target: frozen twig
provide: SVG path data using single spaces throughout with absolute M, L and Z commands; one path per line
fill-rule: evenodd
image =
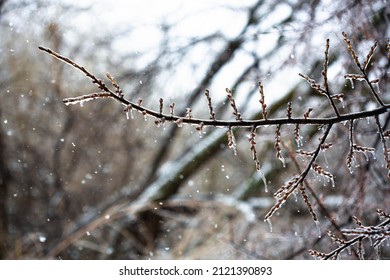
M 234 99 L 232 91 L 226 87 L 227 97 L 233 110 L 233 115 L 235 115 L 237 121 L 241 121 L 243 120 L 241 115 L 238 110 Z
M 298 177 L 294 177 L 286 186 L 280 188 L 276 196 L 275 196 L 277 200 L 273 207 L 269 210 L 264 219 L 266 220 L 270 219 L 273 215 L 286 201 L 303 182 L 311 169 L 312 169 L 315 162 L 321 149 L 321 145 L 325 143 L 331 129 L 332 125 L 328 125 L 325 131 L 320 139 L 320 141 L 309 162 L 301 173 Z
M 362 75 L 358 75 L 357 77 L 362 77 L 366 82 L 369 87 L 372 94 L 379 105 L 383 106 L 385 105 L 384 103 L 375 90 L 373 86 L 373 81 L 370 81 L 366 72 L 367 67 L 373 55 L 377 45 L 376 41 L 373 46 L 371 48 L 364 62 L 363 67 L 362 66 L 359 61 L 358 57 L 353 47 L 352 46 L 351 42 L 348 38 L 347 34 L 343 31 L 342 34 L 347 45 L 348 50 L 350 53 L 355 63 L 359 69 Z M 353 76 L 349 76 L 349 78 L 353 79 Z
M 73 97 L 63 99 L 63 103 L 68 106 L 69 105 L 79 104 L 82 106 L 84 102 L 85 102 L 101 98 L 113 98 L 111 94 L 106 92 L 97 92 L 99 93 L 94 93 Z
M 268 113 L 266 109 L 267 107 L 266 102 L 265 104 L 265 99 L 264 90 L 263 86 L 261 82 L 259 82 L 258 85 L 259 89 L 260 99 L 259 101 L 262 107 L 262 114 L 264 119 L 266 120 L 267 118 Z
M 205 90 L 205 95 L 207 99 L 210 116 L 210 119 L 215 121 L 216 119 L 216 113 L 215 113 L 213 108 L 211 99 L 210 95 L 209 90 Z

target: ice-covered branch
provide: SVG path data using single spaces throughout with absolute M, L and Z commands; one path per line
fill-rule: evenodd
M 373 87 L 379 80 L 368 80 L 367 69 L 377 48 L 377 42 L 370 49 L 362 66 L 348 36 L 343 32 L 344 40 L 353 59 L 361 73 L 357 74 L 346 74 L 344 78 L 352 80 L 365 81 L 378 105 L 374 108 L 362 111 L 341 113 L 333 100 L 341 100 L 345 94 L 331 94 L 328 76 L 329 52 L 329 40 L 326 40 L 325 56 L 323 65 L 322 76 L 323 80 L 322 85 L 305 74 L 298 74 L 315 90 L 328 99 L 330 107 L 334 112 L 333 116 L 322 116 L 318 113 L 328 108 L 306 109 L 305 113 L 299 117 L 293 117 L 293 106 L 292 101 L 288 101 L 286 116 L 281 118 L 271 118 L 267 109 L 263 84 L 259 81 L 258 88 L 262 113 L 262 118 L 252 119 L 245 119 L 239 111 L 231 90 L 226 88 L 227 98 L 235 118 L 234 120 L 229 119 L 221 120 L 216 119 L 216 115 L 209 90 L 204 89 L 209 113 L 208 118 L 202 118 L 194 117 L 192 109 L 188 108 L 180 115 L 174 113 L 175 103 L 171 103 L 168 110 L 164 110 L 164 101 L 162 96 L 159 100 L 159 105 L 157 111 L 148 108 L 142 104 L 142 98 L 135 102 L 125 98 L 122 89 L 111 74 L 107 74 L 107 78 L 110 82 L 113 89 L 109 88 L 103 80 L 98 78 L 76 62 L 45 47 L 39 47 L 39 49 L 79 70 L 93 82 L 99 88 L 100 92 L 63 99 L 63 102 L 67 105 L 103 98 L 111 98 L 121 103 L 128 118 L 135 111 L 145 116 L 154 116 L 157 127 L 170 121 L 180 127 L 184 124 L 195 125 L 198 132 L 202 136 L 205 127 L 223 128 L 227 129 L 226 135 L 228 147 L 233 149 L 235 154 L 237 153 L 237 145 L 233 130 L 237 128 L 250 128 L 249 142 L 252 158 L 267 188 L 266 180 L 261 169 L 256 149 L 256 130 L 261 127 L 276 126 L 274 147 L 276 151 L 276 156 L 285 166 L 286 162 L 281 152 L 281 128 L 285 125 L 295 125 L 293 135 L 298 147 L 303 146 L 302 136 L 300 135 L 301 127 L 305 125 L 315 125 L 323 128 L 323 133 L 314 151 L 309 152 L 301 149 L 296 152 L 310 159 L 302 172 L 295 176 L 275 193 L 276 202 L 264 217 L 268 222 L 273 215 L 287 200 L 291 195 L 299 190 L 308 209 L 317 224 L 317 217 L 306 193 L 303 183 L 310 171 L 330 182 L 334 185 L 334 176 L 323 168 L 316 161 L 320 152 L 324 151 L 332 145 L 326 143 L 333 125 L 349 122 L 349 136 L 350 148 L 346 158 L 347 167 L 352 170 L 354 152 L 373 153 L 376 149 L 355 145 L 353 137 L 355 120 L 369 118 L 375 118 L 377 127 L 382 141 L 384 152 L 384 157 L 387 169 L 390 170 L 390 152 L 386 142 L 389 132 L 384 130 L 379 120 L 379 116 L 387 113 L 390 108 L 390 104 L 385 104 Z M 153 196 L 146 196 L 150 199 L 157 200 L 165 198 L 167 193 L 178 191 L 169 184 L 165 187 L 155 188 Z M 312 117 L 315 112 L 319 116 Z
M 375 226 L 364 226 L 360 220 L 356 217 L 352 217 L 357 225 L 357 228 L 349 229 L 344 229 L 340 232 L 345 236 L 355 236 L 353 239 L 347 240 L 339 238 L 330 231 L 328 231 L 328 236 L 339 246 L 332 251 L 328 253 L 324 253 L 313 250 L 309 250 L 309 253 L 314 257 L 322 259 L 335 259 L 339 258 L 341 253 L 346 249 L 351 251 L 351 246 L 353 246 L 356 242 L 357 246 L 357 254 L 360 259 L 364 259 L 364 253 L 362 245 L 362 241 L 367 238 L 370 239 L 371 246 L 377 250 L 377 255 L 379 255 L 380 246 L 385 240 L 390 238 L 390 215 L 381 209 L 377 209 L 377 213 L 382 221 L 381 223 Z

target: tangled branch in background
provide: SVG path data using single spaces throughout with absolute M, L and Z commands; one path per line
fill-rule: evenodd
M 285 167 L 286 162 L 282 155 L 281 140 L 281 131 L 285 125 L 294 125 L 294 138 L 298 147 L 303 145 L 300 129 L 302 125 L 315 125 L 322 128 L 322 134 L 315 149 L 311 151 L 300 149 L 295 152 L 300 155 L 307 157 L 308 161 L 300 174 L 294 176 L 274 193 L 275 203 L 265 215 L 264 220 L 269 222 L 272 217 L 293 194 L 300 193 L 315 223 L 318 224 L 318 218 L 306 193 L 304 182 L 310 171 L 334 185 L 335 183 L 333 174 L 317 163 L 318 156 L 326 150 L 332 148 L 332 143 L 327 142 L 331 131 L 335 125 L 349 123 L 349 151 L 346 157 L 346 165 L 350 171 L 353 171 L 355 152 L 374 153 L 375 149 L 371 147 L 358 146 L 354 141 L 354 124 L 356 120 L 364 118 L 374 118 L 377 131 L 382 144 L 383 156 L 388 173 L 388 177 L 390 180 L 390 149 L 386 141 L 390 136 L 390 131 L 384 129 L 379 117 L 387 113 L 390 108 L 390 104 L 385 103 L 380 95 L 378 84 L 379 79 L 369 79 L 367 69 L 378 46 L 377 41 L 372 45 L 363 63 L 360 62 L 358 56 L 346 34 L 342 33 L 347 48 L 360 73 L 351 73 L 345 74 L 344 78 L 352 82 L 357 81 L 363 81 L 368 87 L 372 98 L 377 105 L 374 109 L 364 111 L 343 113 L 339 108 L 344 96 L 344 93 L 333 93 L 330 88 L 328 78 L 328 70 L 330 42 L 326 40 L 325 53 L 322 73 L 322 84 L 304 74 L 299 74 L 312 88 L 328 100 L 333 112 L 333 116 L 319 117 L 309 117 L 314 109 L 308 108 L 303 116 L 293 116 L 292 102 L 287 103 L 286 118 L 270 118 L 266 108 L 264 89 L 262 82 L 258 82 L 259 99 L 263 118 L 254 120 L 247 120 L 243 118 L 235 101 L 231 90 L 226 88 L 227 98 L 234 116 L 235 120 L 219 120 L 212 104 L 212 98 L 209 90 L 205 89 L 205 95 L 209 112 L 209 119 L 195 118 L 191 108 L 187 108 L 185 116 L 174 115 L 175 103 L 169 104 L 169 113 L 164 113 L 164 98 L 159 99 L 158 112 L 142 105 L 141 98 L 136 102 L 126 99 L 121 88 L 111 74 L 106 75 L 112 85 L 113 89 L 109 88 L 106 83 L 72 60 L 45 47 L 38 47 L 43 51 L 81 71 L 85 75 L 98 87 L 99 92 L 63 99 L 65 105 L 79 104 L 96 99 L 111 98 L 121 103 L 128 118 L 133 117 L 133 111 L 137 111 L 143 115 L 153 117 L 157 126 L 163 125 L 168 122 L 174 123 L 180 127 L 184 124 L 194 125 L 201 135 L 205 127 L 223 127 L 227 129 L 227 138 L 228 146 L 237 154 L 237 146 L 233 128 L 250 128 L 249 142 L 252 155 L 256 168 L 260 173 L 266 187 L 266 182 L 256 150 L 256 128 L 272 125 L 276 127 L 274 147 L 276 151 L 276 156 Z M 352 230 L 343 230 L 344 235 L 358 235 L 354 239 L 347 241 L 338 238 L 332 234 L 328 234 L 340 247 L 328 254 L 311 251 L 312 256 L 323 258 L 336 258 L 341 251 L 355 243 L 361 248 L 361 242 L 364 238 L 374 236 L 375 242 L 372 246 L 377 247 L 389 234 L 388 225 L 390 221 L 389 215 L 378 209 L 379 216 L 387 220 L 376 227 L 364 227 L 359 220 L 355 219 L 360 228 Z M 359 257 L 363 258 L 363 254 L 360 250 Z

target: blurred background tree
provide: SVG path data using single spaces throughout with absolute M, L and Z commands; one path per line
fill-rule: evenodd
M 184 115 L 186 108 L 192 108 L 193 115 L 208 117 L 204 94 L 206 87 L 211 92 L 218 119 L 232 119 L 224 88 L 231 89 L 242 114 L 248 118 L 260 118 L 257 83 L 263 81 L 269 113 L 272 117 L 285 116 L 287 101 L 292 101 L 295 115 L 302 115 L 310 107 L 314 108 L 312 116 L 332 114 L 326 99 L 315 93 L 298 76 L 299 71 L 314 78 L 320 77 L 326 38 L 331 38 L 329 76 L 333 92 L 345 92 L 344 107 L 356 111 L 373 107 L 367 88 L 359 84 L 352 85 L 342 77 L 355 66 L 340 35 L 342 31 L 347 32 L 363 56 L 377 39 L 380 53 L 373 57 L 373 73 L 380 81 L 382 96 L 388 103 L 389 61 L 386 57 L 386 44 L 389 37 L 389 8 L 384 1 L 248 1 L 244 4 L 228 0 L 223 6 L 214 1 L 160 7 L 165 13 L 157 14 L 159 1 L 144 1 L 148 10 L 137 0 L 126 6 L 121 2 L 98 1 L 94 2 L 9 0 L 0 2 L 0 58 L 1 62 L 0 75 L 0 257 L 6 259 L 39 258 L 90 259 L 195 258 L 233 259 L 238 258 L 309 259 L 308 248 L 328 250 L 331 240 L 318 237 L 317 229 L 302 200 L 289 201 L 273 220 L 273 232 L 262 219 L 273 203 L 272 193 L 298 172 L 300 159 L 296 158 L 293 131 L 283 130 L 281 136 L 286 167 L 274 157 L 274 128 L 262 129 L 257 138 L 258 153 L 268 184 L 269 192 L 265 193 L 263 181 L 254 167 L 248 141 L 249 130 L 235 130 L 238 154 L 227 148 L 226 130 L 214 129 L 200 135 L 193 127 L 168 124 L 157 128 L 153 120 L 136 113 L 129 121 L 115 102 L 108 100 L 83 104 L 82 108 L 62 105 L 63 98 L 96 91 L 80 73 L 40 52 L 37 47 L 43 45 L 70 57 L 101 78 L 109 71 L 122 87 L 128 99 L 142 98 L 144 104 L 157 110 L 160 96 L 168 104 L 175 102 L 178 114 Z M 309 194 L 320 217 L 322 233 L 351 225 L 353 215 L 359 216 L 367 225 L 376 221 L 375 209 L 389 205 L 389 185 L 374 127 L 364 120 L 357 123 L 359 144 L 377 148 L 376 161 L 372 156 L 356 158 L 355 171 L 351 174 L 345 164 L 348 147 L 348 127 L 338 127 L 332 135 L 333 147 L 327 154 L 328 168 L 336 178 L 336 188 L 312 176 L 306 182 L 313 191 Z M 317 140 L 316 127 L 308 127 L 301 130 L 306 150 Z M 367 258 L 375 257 L 368 243 L 366 254 Z M 389 258 L 389 249 L 382 248 L 382 258 Z

